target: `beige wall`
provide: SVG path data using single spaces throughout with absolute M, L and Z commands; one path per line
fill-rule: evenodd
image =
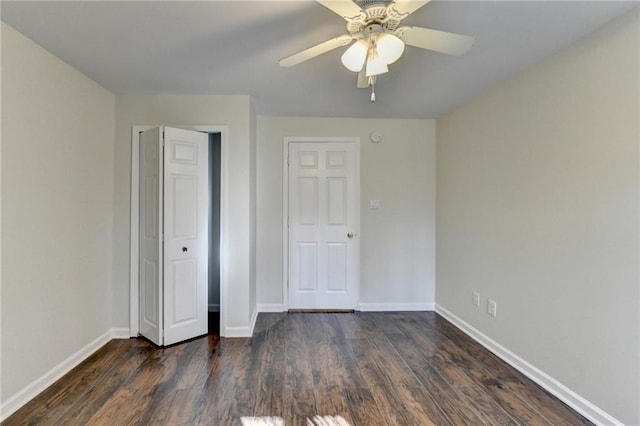
M 251 311 L 250 303 L 251 271 L 251 227 L 250 223 L 251 197 L 251 176 L 250 163 L 251 149 L 250 100 L 248 96 L 118 96 L 116 100 L 116 129 L 114 199 L 114 263 L 113 267 L 114 283 L 114 324 L 118 327 L 129 327 L 129 277 L 131 147 L 131 131 L 133 125 L 228 125 L 227 153 L 228 165 L 226 177 L 229 183 L 227 214 L 229 251 L 223 254 L 227 262 L 227 276 L 230 286 L 226 295 L 227 312 L 226 325 L 240 330 L 249 326 Z
M 2 23 L 2 289 L 2 365 L 1 399 L 4 403 L 18 392 L 92 341 L 112 328 L 112 273 L 113 151 L 115 108 L 114 96 L 8 26 Z
M 639 403 L 640 399 L 639 236 L 639 24 L 638 9 L 548 60 L 437 121 L 437 303 L 494 340 L 626 424 L 640 424 Z M 498 301 L 497 318 L 486 315 L 486 298 Z M 471 303 L 471 291 L 482 294 L 481 308 L 475 308 Z
M 391 306 L 423 307 L 434 303 L 435 251 L 435 121 L 429 120 L 315 118 L 273 117 L 258 116 L 257 204 L 257 279 L 258 305 L 282 305 L 283 278 L 282 263 L 283 213 L 282 201 L 283 137 L 290 136 L 304 137 L 323 136 L 356 136 L 361 138 L 361 268 L 360 301 L 372 308 L 377 304 Z M 375 145 L 368 139 L 372 130 L 382 131 L 385 139 Z M 381 199 L 381 209 L 368 210 L 369 199 Z

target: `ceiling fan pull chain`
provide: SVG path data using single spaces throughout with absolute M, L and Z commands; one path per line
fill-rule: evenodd
M 371 87 L 372 88 L 371 93 L 371 102 L 374 103 L 376 99 L 375 90 L 375 82 L 372 82 Z

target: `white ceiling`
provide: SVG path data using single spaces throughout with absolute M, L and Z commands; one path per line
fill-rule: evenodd
M 116 94 L 251 94 L 257 113 L 267 115 L 327 116 L 407 118 L 436 118 L 549 56 L 637 5 L 639 1 L 433 1 L 407 18 L 403 23 L 476 36 L 476 43 L 464 57 L 453 57 L 408 47 L 401 59 L 390 67 L 390 72 L 379 77 L 376 88 L 377 102 L 370 104 L 368 89 L 356 89 L 356 76 L 340 64 L 341 48 L 291 68 L 279 68 L 279 59 L 345 32 L 344 20 L 314 1 L 149 1 L 127 2 L 106 1 L 32 2 L 3 0 L 1 6 L 2 20 Z

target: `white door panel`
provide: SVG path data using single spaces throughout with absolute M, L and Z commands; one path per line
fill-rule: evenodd
M 166 127 L 151 129 L 141 133 L 140 154 L 140 306 L 140 334 L 160 346 L 168 345 L 202 335 L 207 333 L 208 267 L 208 134 Z
M 164 131 L 165 139 L 164 178 L 165 182 L 164 251 L 165 303 L 164 344 L 168 345 L 202 335 L 207 333 L 208 245 L 208 135 L 204 133 L 166 127 Z
M 294 142 L 289 145 L 289 307 L 293 309 L 356 309 L 358 297 L 359 258 L 359 242 L 357 238 L 359 219 L 358 144 L 345 142 Z M 350 232 L 354 238 L 347 237 Z
M 158 128 L 142 132 L 140 140 L 140 171 L 139 224 L 139 262 L 140 286 L 139 299 L 140 303 L 139 320 L 140 334 L 147 338 L 157 345 L 162 345 L 163 304 L 162 285 L 162 226 L 163 220 L 162 213 L 163 194 L 162 165 L 163 161 L 162 150 L 162 131 Z

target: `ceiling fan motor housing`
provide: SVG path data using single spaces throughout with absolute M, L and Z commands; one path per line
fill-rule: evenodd
M 376 6 L 380 6 L 387 7 L 391 2 L 392 4 L 392 0 L 353 0 L 355 4 L 356 4 L 362 9 L 368 9 L 369 7 Z
M 399 25 L 401 20 L 405 18 L 408 14 L 401 14 L 394 9 L 394 0 L 353 0 L 356 5 L 362 10 L 359 16 L 349 18 L 345 18 L 347 22 L 347 29 L 349 33 L 353 35 L 362 33 L 368 27 L 372 24 L 376 24 L 380 25 L 389 31 L 394 31 Z

